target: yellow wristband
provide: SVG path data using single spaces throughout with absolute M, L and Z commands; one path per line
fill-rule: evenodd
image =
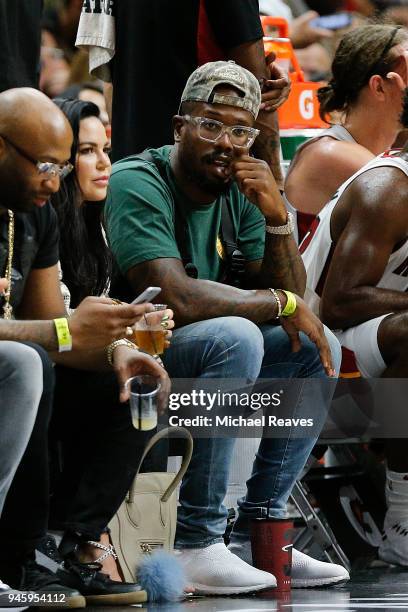
M 58 352 L 72 351 L 72 339 L 69 328 L 67 318 L 57 318 L 59 319 L 54 319 L 54 321 L 58 342 Z
M 284 290 L 280 290 L 286 295 L 287 299 L 287 302 L 284 309 L 282 311 L 281 316 L 287 317 L 292 315 L 295 313 L 297 306 L 296 296 L 292 292 Z

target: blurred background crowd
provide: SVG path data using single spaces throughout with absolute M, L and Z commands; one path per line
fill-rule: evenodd
M 289 35 L 293 45 L 297 50 L 297 56 L 307 80 L 316 81 L 327 80 L 330 76 L 330 66 L 338 43 L 345 32 L 369 20 L 408 25 L 408 0 L 307 0 L 259 0 L 261 15 L 283 17 L 289 21 Z M 71 97 L 78 95 L 82 99 L 91 100 L 101 107 L 102 118 L 106 124 L 108 120 L 104 99 L 102 83 L 89 77 L 87 51 L 75 48 L 75 42 L 78 24 L 82 8 L 82 0 L 45 0 L 41 23 L 42 27 L 40 89 L 51 97 L 60 96 Z M 317 19 L 319 15 L 323 17 L 341 12 L 341 17 L 327 21 Z M 163 41 L 163 54 L 173 34 L 168 31 L 169 41 Z M 347 19 L 343 14 L 348 11 Z

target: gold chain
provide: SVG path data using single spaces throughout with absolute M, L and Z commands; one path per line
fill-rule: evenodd
M 14 246 L 14 213 L 10 210 L 8 210 L 9 223 L 8 224 L 8 252 L 7 263 L 5 273 L 5 277 L 7 281 L 7 287 L 4 293 L 5 302 L 3 306 L 4 319 L 11 319 L 12 315 L 13 309 L 10 303 L 11 291 L 11 286 L 12 266 Z

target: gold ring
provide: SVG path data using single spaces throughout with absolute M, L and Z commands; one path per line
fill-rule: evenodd
M 168 321 L 161 321 L 161 323 L 160 324 L 163 329 L 166 330 L 168 329 L 169 325 Z
M 128 326 L 126 328 L 126 336 L 131 336 L 133 335 L 133 331 L 132 327 Z
M 115 298 L 111 298 L 112 301 L 114 305 L 122 305 L 122 302 L 119 300 Z

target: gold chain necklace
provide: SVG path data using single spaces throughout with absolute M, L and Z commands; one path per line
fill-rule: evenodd
M 3 306 L 4 319 L 11 319 L 12 315 L 13 309 L 10 303 L 11 291 L 11 284 L 12 266 L 14 246 L 14 213 L 10 210 L 8 210 L 8 216 L 9 220 L 8 227 L 8 250 L 7 263 L 5 273 L 5 277 L 7 281 L 7 288 L 4 293 L 4 298 L 5 302 Z

